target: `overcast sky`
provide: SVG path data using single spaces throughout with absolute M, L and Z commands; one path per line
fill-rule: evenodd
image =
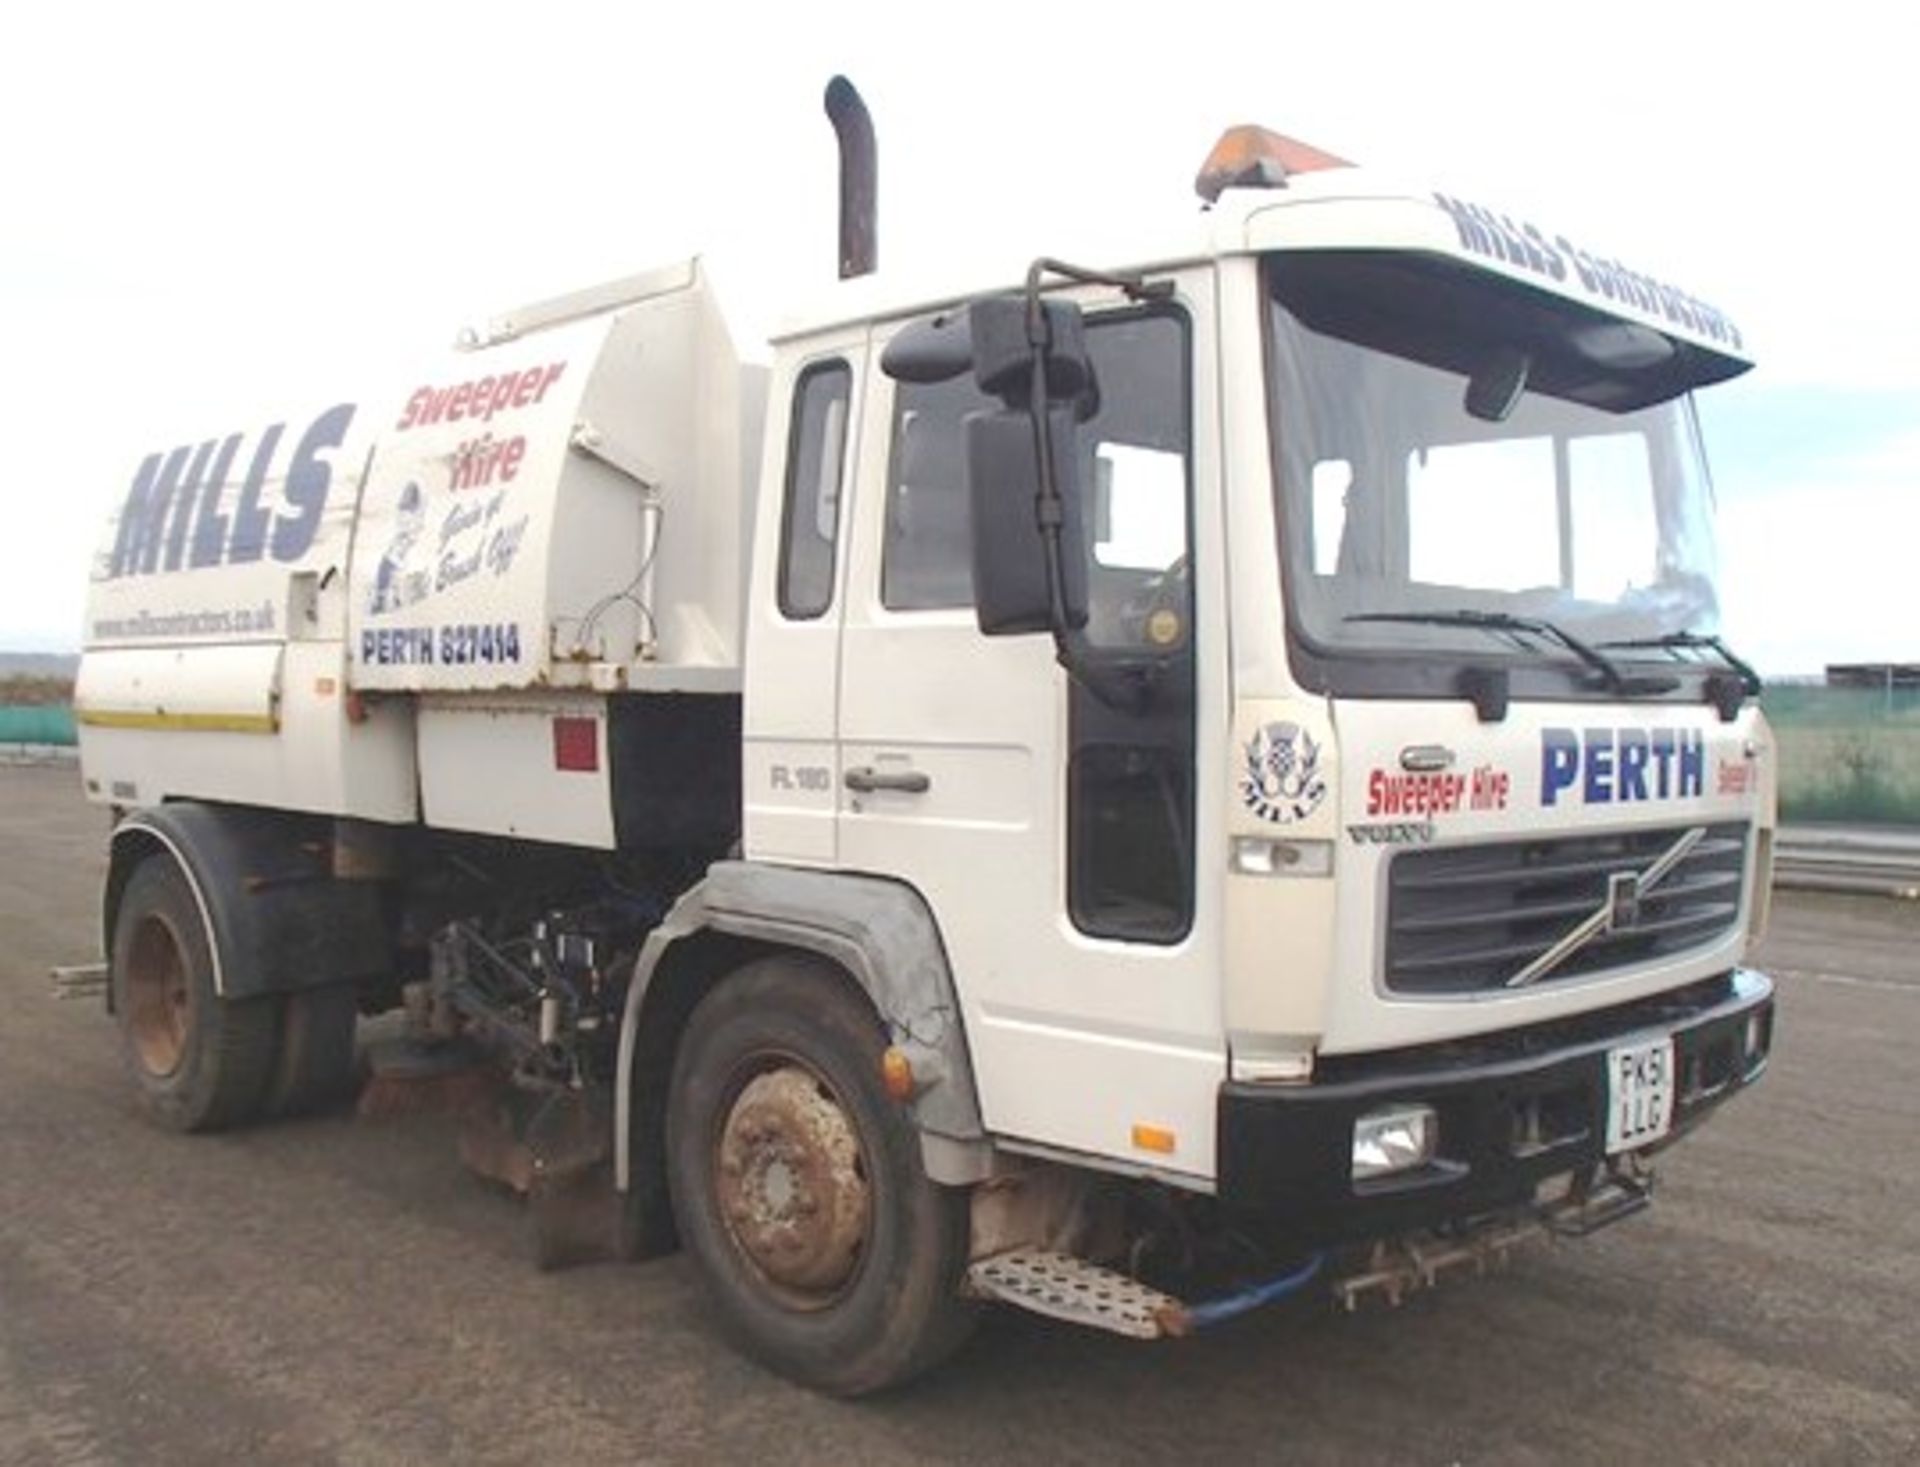
M 35 5 L 14 15 L 0 63 L 0 396 L 7 447 L 0 540 L 0 648 L 74 648 L 96 526 L 144 454 L 373 391 L 447 344 L 456 326 L 519 301 L 704 252 L 751 329 L 833 274 L 834 150 L 818 98 L 835 70 L 860 84 L 880 132 L 882 264 L 932 271 L 958 250 L 1021 262 L 1087 236 L 1090 220 L 1172 220 L 1193 209 L 1193 170 L 1222 127 L 1255 120 L 1351 158 L 1502 203 L 1723 305 L 1747 330 L 1762 367 L 1702 401 L 1719 484 L 1727 633 L 1768 672 L 1816 671 L 1826 660 L 1920 657 L 1911 561 L 1920 536 L 1920 298 L 1909 283 L 1916 219 L 1908 146 L 1920 136 L 1920 90 L 1897 8 L 1833 3 L 1794 12 L 1706 4 L 1217 6 L 847 5 L 448 4 L 225 5 Z

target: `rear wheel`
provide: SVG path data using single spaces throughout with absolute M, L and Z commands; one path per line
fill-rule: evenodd
M 112 995 L 120 1028 L 123 1059 L 147 1113 L 162 1124 L 180 1131 L 214 1130 L 246 1122 L 260 1110 L 275 1054 L 280 1014 L 278 999 L 268 997 L 238 1000 L 222 999 L 214 989 L 211 939 L 185 876 L 171 859 L 155 856 L 141 863 L 128 880 L 116 918 L 110 968 Z
M 874 1014 L 834 970 L 804 959 L 775 959 L 753 964 L 721 983 L 694 1011 L 676 1056 L 668 1109 L 668 1160 L 676 1224 L 731 1332 L 749 1352 L 793 1379 L 836 1395 L 858 1395 L 904 1381 L 941 1360 L 964 1340 L 976 1312 L 959 1294 L 968 1241 L 967 1196 L 929 1181 L 921 1165 L 918 1135 L 907 1112 L 880 1087 L 882 1033 Z

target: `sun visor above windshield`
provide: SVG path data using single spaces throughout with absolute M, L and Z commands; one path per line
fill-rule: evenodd
M 1292 196 L 1251 212 L 1246 218 L 1247 245 L 1259 251 L 1329 249 L 1437 255 L 1583 306 L 1595 314 L 1650 327 L 1680 347 L 1685 366 L 1681 389 L 1700 387 L 1735 376 L 1753 365 L 1743 332 L 1725 312 L 1683 289 L 1584 246 L 1567 236 L 1453 194 L 1366 193 L 1341 179 L 1342 194 L 1302 187 Z

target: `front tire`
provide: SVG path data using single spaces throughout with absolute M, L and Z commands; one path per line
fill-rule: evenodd
M 921 1166 L 919 1136 L 906 1110 L 886 1095 L 879 1080 L 884 1038 L 875 1014 L 835 970 L 809 959 L 781 958 L 757 962 L 726 979 L 695 1008 L 676 1055 L 667 1110 L 668 1163 L 675 1223 L 731 1335 L 752 1355 L 794 1380 L 832 1395 L 855 1396 L 903 1382 L 942 1360 L 965 1340 L 977 1311 L 958 1294 L 969 1241 L 967 1194 L 932 1183 Z
M 270 997 L 236 1000 L 219 997 L 214 988 L 211 938 L 184 874 L 172 859 L 156 856 L 143 861 L 128 880 L 116 917 L 110 967 L 111 994 L 120 1030 L 122 1057 L 146 1114 L 165 1127 L 184 1132 L 211 1131 L 245 1123 L 260 1110 L 275 1057 L 280 1017 L 278 1000 Z

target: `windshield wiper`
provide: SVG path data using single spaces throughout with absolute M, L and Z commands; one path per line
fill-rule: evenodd
M 1629 678 L 1597 648 L 1547 620 L 1498 612 L 1461 609 L 1429 612 L 1375 612 L 1350 614 L 1343 619 L 1349 622 L 1381 622 L 1472 627 L 1491 632 L 1528 634 L 1553 639 L 1599 674 L 1608 689 L 1623 696 L 1655 694 L 1671 691 L 1679 687 L 1679 679 L 1661 676 Z
M 1757 696 L 1762 690 L 1762 681 L 1756 670 L 1731 650 L 1718 635 L 1682 630 L 1651 638 L 1615 640 L 1599 644 L 1604 647 L 1627 649 L 1701 649 L 1713 651 L 1741 680 L 1747 696 Z

